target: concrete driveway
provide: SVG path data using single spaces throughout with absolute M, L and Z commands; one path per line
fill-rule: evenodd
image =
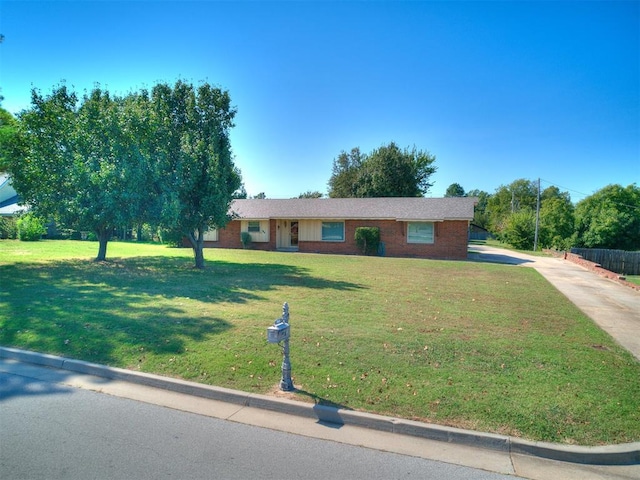
M 469 260 L 507 264 L 534 268 L 590 318 L 640 361 L 640 292 L 608 279 L 599 276 L 582 267 L 562 258 L 534 256 L 503 249 L 481 245 L 470 245 Z

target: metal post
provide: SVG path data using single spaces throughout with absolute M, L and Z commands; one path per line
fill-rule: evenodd
M 293 391 L 294 388 L 291 377 L 291 366 L 289 354 L 289 336 L 284 340 L 283 347 L 282 378 L 280 384 L 280 389 L 284 391 Z M 285 302 L 283 305 L 283 312 L 282 319 L 285 323 L 289 324 L 289 310 L 288 303 Z
M 535 227 L 534 242 L 534 246 L 533 248 L 534 252 L 537 251 L 539 234 L 540 212 L 540 178 L 538 178 L 537 191 L 537 197 L 536 218 Z

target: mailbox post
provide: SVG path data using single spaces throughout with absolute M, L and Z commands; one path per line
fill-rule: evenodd
M 289 314 L 289 308 L 286 302 L 283 305 L 283 312 L 282 317 L 275 320 L 273 325 L 267 328 L 267 341 L 270 343 L 278 343 L 283 349 L 282 376 L 280 383 L 280 389 L 284 391 L 292 391 L 294 388 L 291 377 L 291 365 L 289 355 L 289 339 L 290 335 Z

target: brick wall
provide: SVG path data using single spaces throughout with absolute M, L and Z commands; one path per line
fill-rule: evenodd
M 380 227 L 380 237 L 385 246 L 385 255 L 393 257 L 414 257 L 452 259 L 467 259 L 468 231 L 468 221 L 455 221 L 435 223 L 435 239 L 434 244 L 410 244 L 406 242 L 407 223 L 394 221 L 345 221 L 345 242 L 300 242 L 300 251 L 322 253 L 347 254 L 356 254 L 360 253 L 355 241 L 355 228 L 360 227 Z
M 411 257 L 453 259 L 467 259 L 468 231 L 468 221 L 448 221 L 435 223 L 435 240 L 433 244 L 408 244 L 406 240 L 407 228 L 407 222 L 387 221 L 366 221 L 346 220 L 345 225 L 345 242 L 299 242 L 299 251 L 311 253 L 356 254 L 361 254 L 355 242 L 355 231 L 357 227 L 376 227 L 380 228 L 381 241 L 385 243 L 385 255 L 392 257 Z M 241 221 L 232 221 L 225 228 L 220 230 L 217 242 L 205 242 L 205 248 L 242 248 L 240 237 Z M 253 242 L 250 248 L 258 250 L 276 250 L 276 220 L 270 220 L 270 242 Z
M 564 258 L 564 259 L 581 266 L 586 269 L 591 271 L 602 277 L 607 278 L 630 288 L 640 291 L 640 286 L 630 282 L 626 281 L 625 277 L 613 272 L 607 270 L 603 268 L 598 264 L 587 260 L 581 256 L 570 252 L 561 252 L 549 250 L 544 251 L 558 257 Z

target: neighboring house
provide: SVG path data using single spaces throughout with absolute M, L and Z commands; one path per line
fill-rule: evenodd
M 471 197 L 431 198 L 386 198 L 281 199 L 248 199 L 234 200 L 229 209 L 235 218 L 222 229 L 210 231 L 205 234 L 205 247 L 232 248 L 242 248 L 241 233 L 248 232 L 252 237 L 251 248 L 257 249 L 342 254 L 360 254 L 355 241 L 355 230 L 359 227 L 379 227 L 384 254 L 388 256 L 454 259 L 466 259 L 470 221 L 474 218 L 474 208 L 478 199 Z
M 6 174 L 0 172 L 0 216 L 15 216 L 25 208 L 19 205 L 19 197 L 18 195 L 11 185 L 10 177 Z

